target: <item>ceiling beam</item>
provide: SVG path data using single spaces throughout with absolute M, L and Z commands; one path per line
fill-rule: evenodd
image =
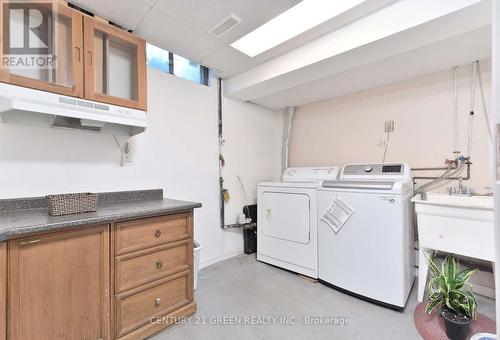
M 470 0 L 403 0 L 294 50 L 260 65 L 242 74 L 230 78 L 225 81 L 225 94 L 241 100 L 250 101 L 292 89 L 307 83 L 338 74 L 389 58 L 476 30 L 491 23 L 491 5 L 490 1 Z

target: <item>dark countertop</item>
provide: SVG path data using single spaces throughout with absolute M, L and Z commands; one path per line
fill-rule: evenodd
M 33 233 L 45 232 L 75 228 L 80 226 L 100 224 L 115 221 L 139 218 L 144 217 L 162 214 L 168 214 L 186 211 L 201 207 L 200 203 L 161 198 L 162 197 L 145 195 L 139 199 L 136 197 L 129 200 L 121 198 L 114 200 L 104 200 L 104 203 L 98 205 L 97 212 L 58 216 L 50 216 L 46 208 L 37 207 L 32 209 L 25 206 L 19 210 L 0 212 L 0 241 L 26 236 Z M 0 200 L 11 205 L 13 201 L 20 202 L 15 200 Z M 23 204 L 30 200 L 39 200 L 39 198 L 32 199 L 21 199 Z M 0 211 L 2 203 L 0 202 Z

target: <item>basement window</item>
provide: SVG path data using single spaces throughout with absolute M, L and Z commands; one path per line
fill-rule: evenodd
M 146 56 L 148 66 L 173 75 L 204 85 L 209 86 L 209 79 L 210 72 L 209 68 L 177 55 L 148 43 L 146 46 Z

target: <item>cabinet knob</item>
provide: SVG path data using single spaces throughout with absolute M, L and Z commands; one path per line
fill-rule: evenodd
M 161 235 L 161 231 L 160 230 L 156 230 L 155 235 L 155 237 L 159 238 Z
M 159 298 L 155 298 L 155 306 L 159 306 L 161 302 L 161 299 Z
M 156 263 L 156 267 L 159 271 L 163 266 L 163 264 L 161 260 L 157 260 Z

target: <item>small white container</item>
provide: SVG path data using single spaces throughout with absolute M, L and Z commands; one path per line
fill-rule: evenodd
M 497 339 L 495 334 L 487 333 L 477 333 L 479 334 L 475 334 L 469 339 L 472 340 L 492 340 Z
M 197 288 L 198 277 L 199 265 L 201 248 L 200 244 L 196 241 L 194 241 L 194 286 L 194 290 L 198 289 Z

